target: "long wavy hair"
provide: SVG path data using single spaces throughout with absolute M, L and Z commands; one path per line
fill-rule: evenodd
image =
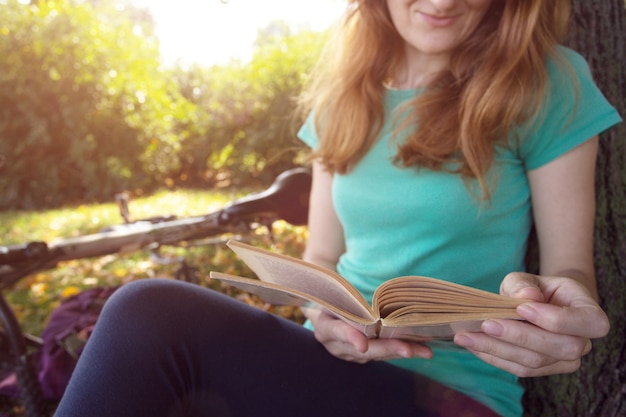
M 511 129 L 538 115 L 548 79 L 546 62 L 549 57 L 558 58 L 557 45 L 566 37 L 570 13 L 570 0 L 494 0 L 480 25 L 452 54 L 449 69 L 437 75 L 421 94 L 412 101 L 396 129 L 396 133 L 412 126 L 407 139 L 399 145 L 395 163 L 407 167 L 414 166 L 437 170 L 450 170 L 479 181 L 483 196 L 488 199 L 490 195 L 485 176 L 493 162 L 496 142 L 506 139 Z M 299 108 L 303 117 L 313 111 L 320 145 L 311 155 L 312 159 L 320 160 L 331 173 L 346 173 L 368 152 L 379 134 L 385 117 L 383 106 L 386 81 L 393 77 L 404 62 L 404 41 L 393 25 L 385 0 L 349 0 L 345 15 L 338 23 L 301 98 Z

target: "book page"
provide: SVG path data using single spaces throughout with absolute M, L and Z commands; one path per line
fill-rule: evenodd
M 353 314 L 323 300 L 302 292 L 276 284 L 248 278 L 212 271 L 209 276 L 213 279 L 217 279 L 239 289 L 258 296 L 268 303 L 275 305 L 286 305 L 313 308 L 321 308 L 340 318 L 365 333 L 376 323 L 370 318 L 364 318 Z
M 334 272 L 322 267 L 293 258 L 261 249 L 238 241 L 229 241 L 228 245 L 257 275 L 261 281 L 280 285 L 312 296 L 351 314 L 374 322 L 379 316 L 372 314 L 372 310 L 367 302 L 349 282 Z
M 469 332 L 479 331 L 483 320 L 469 320 L 459 322 L 431 325 L 383 325 L 380 331 L 379 338 L 396 338 L 424 343 L 436 340 L 448 340 L 453 338 L 456 333 L 468 331 Z
M 393 279 L 381 285 L 375 294 L 375 306 L 386 324 L 407 326 L 428 325 L 469 321 L 484 320 L 490 318 L 519 319 L 519 315 L 515 312 L 516 307 L 525 301 L 437 279 L 413 276 Z

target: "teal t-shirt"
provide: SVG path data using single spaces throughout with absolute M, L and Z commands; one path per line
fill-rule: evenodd
M 389 278 L 407 275 L 426 275 L 496 292 L 506 273 L 523 270 L 528 235 L 532 225 L 530 193 L 526 172 L 544 165 L 620 121 L 620 117 L 594 84 L 587 64 L 581 56 L 566 48 L 560 49 L 571 64 L 578 79 L 578 95 L 554 63 L 549 63 L 550 85 L 539 120 L 515 132 L 521 140 L 512 146 L 499 146 L 489 177 L 493 182 L 491 202 L 484 202 L 469 191 L 478 185 L 465 182 L 459 175 L 431 170 L 399 167 L 392 162 L 398 146 L 391 138 L 393 117 L 388 117 L 376 144 L 348 174 L 334 176 L 332 193 L 335 209 L 343 227 L 347 250 L 339 259 L 337 271 L 354 284 L 369 301 L 376 287 Z M 521 397 L 524 391 L 515 376 L 485 363 L 466 350 L 448 342 L 433 343 L 434 356 L 432 360 L 413 359 L 390 361 L 396 365 L 423 374 L 471 396 L 505 416 L 522 416 Z M 413 90 L 388 90 L 385 100 L 385 114 L 390 116 L 397 107 L 418 94 Z M 318 143 L 311 117 L 299 131 L 299 137 L 312 148 Z

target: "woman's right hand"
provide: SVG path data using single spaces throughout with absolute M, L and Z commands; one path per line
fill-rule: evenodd
M 336 357 L 344 360 L 363 364 L 372 361 L 381 361 L 393 359 L 418 357 L 426 359 L 432 358 L 432 350 L 427 346 L 419 343 L 406 341 L 398 339 L 368 339 L 360 332 L 343 321 L 320 309 L 304 309 L 304 313 L 313 325 L 316 339 L 325 346 L 328 352 Z

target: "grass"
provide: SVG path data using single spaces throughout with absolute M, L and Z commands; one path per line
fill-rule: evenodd
M 157 277 L 173 277 L 180 264 L 162 264 L 152 261 L 148 251 L 140 251 L 122 255 L 110 255 L 102 257 L 63 262 L 53 269 L 36 273 L 26 277 L 4 292 L 25 332 L 39 336 L 51 311 L 65 298 L 87 288 L 120 285 L 133 280 Z M 105 227 L 123 223 L 116 203 L 63 208 L 55 210 L 26 212 L 0 212 L 0 244 L 10 245 L 40 240 L 48 242 L 52 240 L 73 237 L 96 232 Z M 163 255 L 173 257 L 184 257 L 188 264 L 198 268 L 200 285 L 212 288 L 238 298 L 245 302 L 294 320 L 299 321 L 302 317 L 298 309 L 271 306 L 252 296 L 236 291 L 227 285 L 212 281 L 208 276 L 211 269 L 249 276 L 254 276 L 223 244 L 206 246 L 183 248 L 163 248 Z M 218 209 L 244 193 L 229 191 L 209 191 L 170 190 L 133 200 L 129 204 L 131 218 L 136 219 L 167 215 L 175 215 L 179 217 L 207 214 Z M 274 241 L 261 227 L 253 237 L 253 243 L 292 255 L 300 255 L 306 238 L 306 228 L 292 226 L 280 220 L 274 224 Z

